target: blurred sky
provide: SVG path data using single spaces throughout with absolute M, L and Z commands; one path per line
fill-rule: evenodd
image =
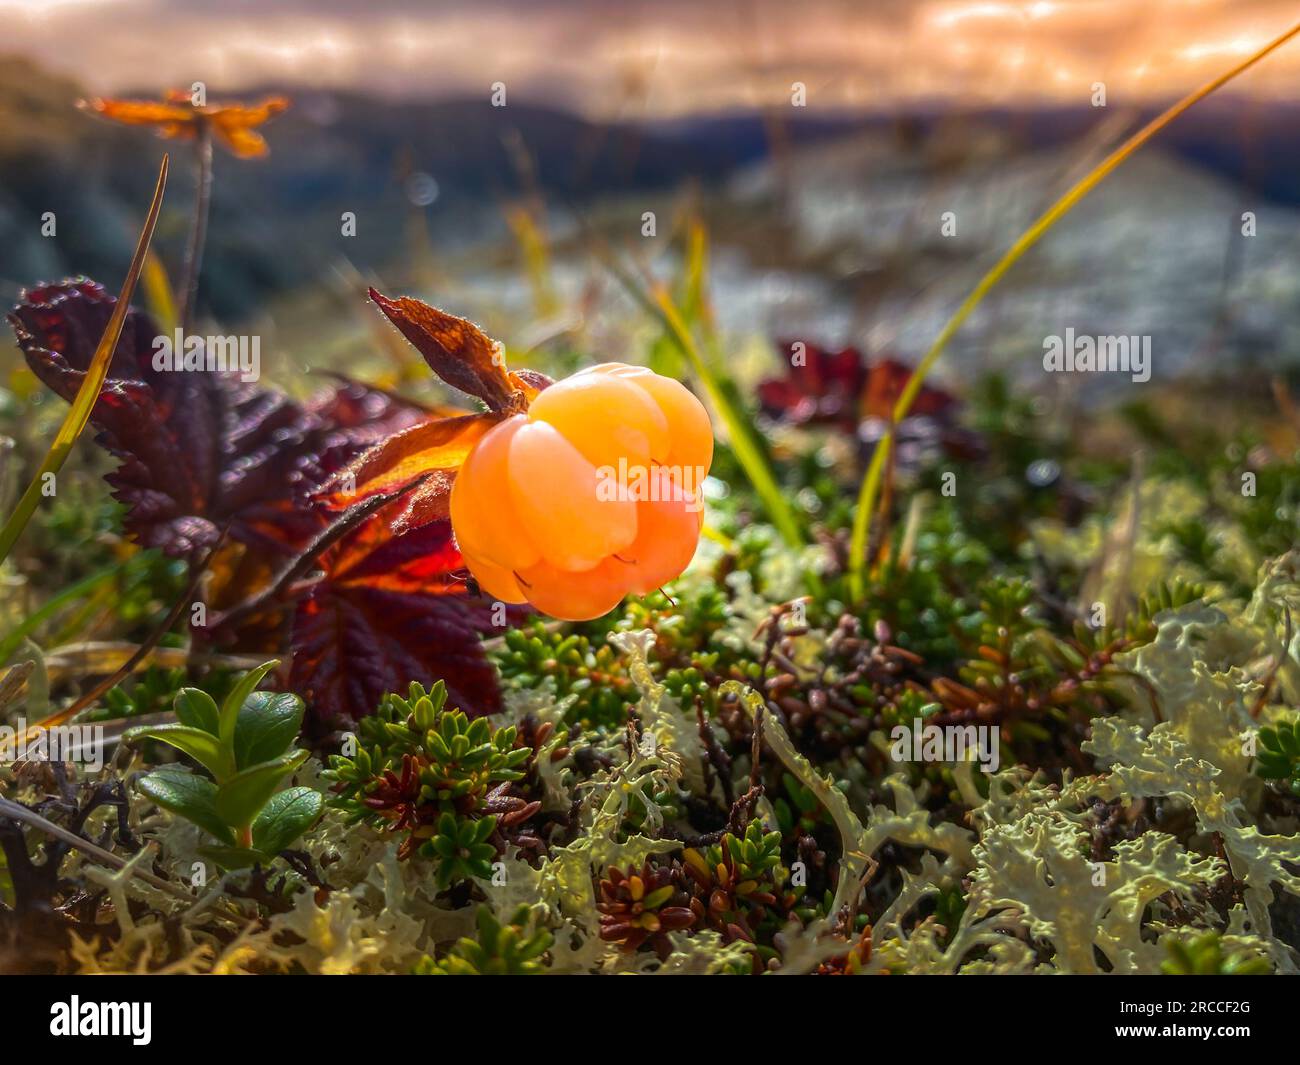
M 486 93 L 492 81 L 505 81 L 514 101 L 559 104 L 595 117 L 667 116 L 754 106 L 789 99 L 791 81 L 807 83 L 810 107 L 888 108 L 899 101 L 936 100 L 951 106 L 1087 101 L 1093 81 L 1105 81 L 1110 103 L 1164 98 L 1209 78 L 1300 18 L 1295 0 L 618 0 L 0 0 L 0 52 L 19 51 L 99 92 L 205 81 L 213 92 L 270 84 L 350 87 L 413 98 Z M 1243 80 L 1239 88 L 1262 97 L 1300 98 L 1300 45 L 1293 45 Z

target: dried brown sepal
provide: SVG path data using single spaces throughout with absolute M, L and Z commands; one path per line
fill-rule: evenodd
M 434 372 L 449 385 L 482 400 L 492 411 L 505 411 L 512 406 L 512 396 L 517 390 L 506 370 L 503 348 L 468 320 L 451 315 L 411 297 L 388 298 L 371 287 L 369 294 L 374 303 L 420 353 Z
M 516 371 L 509 371 L 509 380 L 514 388 L 523 392 L 527 401 L 531 402 L 542 391 L 555 382 L 547 375 L 538 371 L 526 368 L 522 368 Z

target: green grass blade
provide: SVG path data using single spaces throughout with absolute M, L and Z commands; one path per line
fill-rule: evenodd
M 743 412 L 738 409 L 701 355 L 698 346 L 667 291 L 661 287 L 652 294 L 625 271 L 611 255 L 601 255 L 604 265 L 634 300 L 660 321 L 673 344 L 693 369 L 712 406 L 725 425 L 738 461 L 769 517 L 784 541 L 792 547 L 806 543 L 802 528 L 781 489 L 762 449 L 754 439 L 754 428 Z
M 660 321 L 673 345 L 693 368 L 712 405 L 727 427 L 733 451 L 773 524 L 789 546 L 799 546 L 806 542 L 801 526 L 780 488 L 766 458 L 754 437 L 752 423 L 733 403 L 721 383 L 703 358 L 688 328 L 667 291 L 661 288 L 652 294 L 627 273 L 610 254 L 602 254 L 601 258 L 607 268 L 636 302 Z
M 850 546 L 850 569 L 849 573 L 850 597 L 854 603 L 860 602 L 865 592 L 865 565 L 871 512 L 874 508 L 886 462 L 892 447 L 893 431 L 892 426 L 878 442 L 863 480 L 856 506 Z
M 742 411 L 736 407 L 701 355 L 695 342 L 667 292 L 662 290 L 656 294 L 656 302 L 674 343 L 687 358 L 705 390 L 714 408 L 725 423 L 733 452 L 778 531 L 789 546 L 801 546 L 805 540 L 800 524 L 775 478 L 774 474 L 754 436 L 752 424 Z
M 20 499 L 15 510 L 0 531 L 0 562 L 4 561 L 39 504 L 45 475 L 59 471 L 88 421 L 105 379 L 111 357 L 116 348 L 135 286 L 141 272 L 158 217 L 166 182 L 168 159 L 164 155 L 150 208 L 117 303 L 69 411 L 35 476 Z
M 931 369 L 951 339 L 983 299 L 1009 271 L 1013 265 L 1061 219 L 1128 158 L 1168 125 L 1193 106 L 1300 34 L 1298 23 L 1229 70 L 1197 89 L 1142 127 L 1073 186 L 1032 224 L 984 276 L 945 325 L 909 380 L 893 410 L 890 428 L 879 444 L 864 478 L 855 515 L 850 550 L 850 593 L 855 602 L 860 600 L 865 590 L 864 575 L 871 518 L 889 451 L 892 445 L 893 428 L 905 418 Z
M 99 571 L 61 591 L 28 616 L 0 642 L 0 668 L 4 665 L 27 637 L 62 609 L 115 578 L 124 570 L 128 562 L 124 560 Z

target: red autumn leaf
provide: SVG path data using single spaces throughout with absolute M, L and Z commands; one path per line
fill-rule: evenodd
M 310 729 L 318 736 L 353 725 L 361 717 L 373 712 L 384 693 L 403 690 L 414 680 L 427 685 L 441 678 L 447 685 L 450 701 L 472 717 L 497 712 L 501 706 L 495 671 L 483 653 L 479 634 L 493 630 L 492 601 L 469 599 L 464 581 L 455 576 L 462 564 L 447 521 L 431 522 L 400 536 L 390 536 L 391 517 L 381 512 L 341 541 L 320 560 L 326 575 L 299 604 L 293 626 L 293 662 L 289 685 L 306 699 L 311 709 Z
M 451 408 L 428 408 L 392 394 L 332 373 L 338 384 L 313 396 L 305 405 L 306 414 L 316 423 L 317 449 L 305 451 L 293 473 L 293 502 L 304 514 L 304 524 L 311 520 L 313 529 L 322 528 L 328 516 L 322 515 L 311 497 L 326 478 L 378 441 L 424 420 L 444 416 Z M 209 606 L 220 614 L 236 607 L 267 588 L 285 563 L 229 539 L 210 562 L 207 590 Z M 292 601 L 269 602 L 264 610 L 242 618 L 237 626 L 215 634 L 223 644 L 270 654 L 281 654 L 288 630 L 284 610 L 293 606 Z
M 306 413 L 320 424 L 322 431 L 319 454 L 305 460 L 298 470 L 298 483 L 304 490 L 304 497 L 315 492 L 332 476 L 365 451 L 392 436 L 422 422 L 466 413 L 447 406 L 425 406 L 389 392 L 354 380 L 341 374 L 329 373 L 336 384 L 312 396 L 305 404 Z
M 796 424 L 835 424 L 852 432 L 865 418 L 890 418 L 895 403 L 911 376 L 912 367 L 888 357 L 870 363 L 857 348 L 848 347 L 833 351 L 801 342 L 803 358 L 801 365 L 791 362 L 784 377 L 765 380 L 759 386 L 759 395 L 765 412 L 778 419 Z M 949 393 L 936 387 L 923 385 L 912 405 L 909 416 L 945 416 L 955 411 L 957 400 Z M 784 342 L 779 348 L 784 354 L 796 350 L 795 342 Z
M 329 450 L 339 445 L 368 447 L 394 433 L 425 420 L 457 413 L 448 408 L 428 408 L 387 391 L 364 384 L 344 375 L 331 373 L 327 375 L 337 383 L 312 396 L 305 404 L 305 410 L 328 428 L 331 435 L 325 440 L 325 449 Z
M 370 518 L 397 498 L 397 494 L 376 497 L 358 504 L 326 525 L 287 562 L 273 568 L 266 558 L 219 550 L 212 562 L 209 595 L 216 612 L 209 615 L 207 625 L 194 633 L 195 641 L 229 646 L 233 642 L 244 648 L 246 641 L 274 635 L 284 628 L 284 610 L 294 603 L 310 573 L 319 569 L 319 560 L 358 530 Z M 249 587 L 241 588 L 232 582 L 250 578 Z M 392 536 L 384 525 L 377 525 L 384 536 Z M 265 650 L 276 646 L 265 647 L 255 641 L 252 646 Z M 249 566 L 250 557 L 260 568 Z
M 205 370 L 170 372 L 153 369 L 153 343 L 158 331 L 146 314 L 130 310 L 100 398 L 91 414 L 101 444 L 122 462 L 108 477 L 114 496 L 127 505 L 126 529 L 142 543 L 178 557 L 192 556 L 216 543 L 221 528 L 229 523 L 231 539 L 282 554 L 311 535 L 320 520 L 292 503 L 288 489 L 303 458 L 318 446 L 315 421 L 284 395 L 243 383 L 231 374 Z M 30 367 L 45 384 L 69 401 L 75 395 L 116 300 L 101 285 L 83 280 L 38 286 L 26 292 L 8 317 Z
M 814 423 L 832 423 L 856 425 L 857 400 L 866 378 L 865 364 L 861 352 L 852 348 L 830 351 L 817 346 L 801 343 L 804 362 L 800 366 L 791 361 L 785 377 L 763 380 L 757 388 L 764 411 L 774 417 L 797 424 Z M 793 354 L 799 350 L 792 341 L 779 345 L 781 355 Z
M 391 528 L 397 532 L 415 528 L 428 522 L 447 518 L 450 492 L 456 473 L 477 441 L 504 416 L 496 413 L 486 412 L 423 422 L 394 435 L 366 451 L 327 480 L 314 495 L 326 509 L 339 512 L 365 499 L 402 490 L 418 481 L 423 482 L 405 497 L 390 515 Z
M 864 448 L 872 448 L 888 429 L 895 404 L 912 375 L 912 367 L 888 357 L 869 362 L 857 348 L 848 347 L 833 351 L 803 342 L 801 363 L 791 362 L 785 376 L 762 381 L 758 394 L 765 414 L 788 424 L 829 426 L 853 435 Z M 953 395 L 940 388 L 923 384 L 910 408 L 909 414 L 895 430 L 895 462 L 900 469 L 912 469 L 924 464 L 937 453 L 968 459 L 978 457 L 985 448 L 980 435 L 957 424 L 956 419 L 959 403 Z M 798 349 L 794 342 L 785 342 L 779 350 L 793 355 Z
M 430 410 L 348 380 L 302 407 L 281 394 L 215 371 L 155 371 L 151 357 L 156 329 L 144 314 L 131 310 L 93 416 L 99 442 L 122 462 L 107 478 L 127 508 L 126 529 L 144 544 L 191 559 L 229 529 L 227 541 L 209 565 L 210 628 L 193 635 L 239 649 L 280 653 L 292 619 L 292 683 L 310 702 L 318 733 L 330 722 L 350 723 L 372 712 L 385 692 L 442 679 L 467 713 L 488 713 L 500 708 L 494 671 L 483 654 L 479 633 L 490 627 L 492 603 L 469 599 L 447 520 L 426 521 L 440 506 L 427 469 L 350 498 L 345 514 L 333 515 L 310 500 L 325 474 L 345 468 L 360 454 L 392 455 L 384 441 L 424 442 L 426 459 L 441 433 L 444 457 L 469 449 L 468 426 L 486 427 L 499 416 L 484 414 L 451 419 L 454 432 L 440 429 L 446 409 Z M 32 288 L 9 317 L 33 372 L 64 398 L 75 394 L 115 300 L 92 281 Z M 537 390 L 550 382 L 532 375 L 511 382 L 512 390 Z M 307 579 L 312 569 L 324 571 L 314 582 Z
M 346 379 L 301 407 L 282 393 L 243 382 L 231 374 L 211 370 L 165 371 L 153 369 L 153 343 L 158 329 L 145 313 L 131 309 L 92 418 L 101 445 L 123 461 L 108 477 L 116 498 L 127 505 L 126 528 L 142 543 L 178 557 L 193 556 L 215 543 L 221 526 L 230 523 L 230 542 L 279 558 L 290 556 L 325 524 L 321 516 L 294 495 L 313 489 L 326 474 L 341 467 L 378 440 L 439 413 Z M 8 316 L 30 367 L 44 383 L 67 400 L 75 394 L 116 300 L 101 285 L 84 280 L 33 287 Z
M 390 321 L 421 354 L 434 372 L 449 385 L 481 400 L 494 412 L 508 408 L 515 390 L 506 369 L 501 347 L 470 321 L 448 314 L 412 297 L 388 298 L 371 287 L 370 297 Z
M 897 360 L 885 358 L 870 364 L 865 384 L 859 393 L 858 410 L 862 418 L 889 418 L 898 399 L 911 379 L 913 368 Z M 937 387 L 922 385 L 910 407 L 908 417 L 941 417 L 955 412 L 959 402 L 952 394 Z

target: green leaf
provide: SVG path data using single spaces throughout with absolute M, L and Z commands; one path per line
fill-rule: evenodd
M 289 753 L 271 761 L 252 766 L 236 773 L 218 787 L 216 799 L 217 812 L 229 824 L 235 826 L 249 825 L 271 798 L 283 777 L 301 765 L 310 754 L 305 749 Z
M 302 700 L 292 693 L 255 692 L 248 695 L 238 712 L 234 733 L 233 750 L 236 767 L 241 769 L 272 760 L 287 752 L 296 739 L 301 726 L 305 708 Z
M 1256 770 L 1257 775 L 1265 779 L 1285 779 L 1291 775 L 1292 767 L 1291 761 L 1284 757 L 1262 753 L 1257 757 Z
M 324 806 L 324 797 L 312 788 L 300 786 L 287 789 L 272 796 L 252 824 L 252 838 L 257 849 L 268 854 L 275 855 L 291 845 L 306 831 L 319 815 Z
M 274 856 L 266 854 L 256 849 L 245 848 L 233 846 L 208 846 L 199 849 L 199 853 L 225 870 L 247 868 L 257 863 L 269 865 Z
M 217 786 L 207 778 L 179 767 L 168 767 L 154 772 L 140 779 L 137 786 L 140 791 L 158 805 L 190 821 L 225 843 L 234 843 L 234 834 L 217 812 L 216 803 Z
M 1284 752 L 1292 757 L 1300 756 L 1300 740 L 1291 724 L 1285 722 L 1280 724 L 1277 729 L 1277 737 Z
M 186 687 L 177 692 L 174 704 L 177 717 L 181 724 L 202 730 L 216 736 L 219 730 L 219 712 L 216 704 L 210 695 L 196 688 Z
M 1265 727 L 1259 731 L 1258 736 L 1261 745 L 1265 749 L 1279 755 L 1285 755 L 1285 751 L 1283 747 L 1277 730 Z
M 278 660 L 272 660 L 251 670 L 242 677 L 229 694 L 221 706 L 219 717 L 219 734 L 224 745 L 228 748 L 233 748 L 233 741 L 239 712 L 245 701 L 268 673 L 279 665 Z
M 220 781 L 230 775 L 235 769 L 229 754 L 214 735 L 201 729 L 181 724 L 165 724 L 131 729 L 124 734 L 125 741 L 132 742 L 145 738 L 159 740 L 183 752 L 202 764 Z

